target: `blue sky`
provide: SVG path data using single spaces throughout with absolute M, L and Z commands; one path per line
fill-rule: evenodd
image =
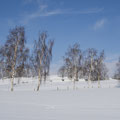
M 49 37 L 54 39 L 55 43 L 53 51 L 53 60 L 52 65 L 53 63 L 55 68 L 57 66 L 56 65 L 60 64 L 61 59 L 68 47 L 68 46 L 78 42 L 83 50 L 90 47 L 98 49 L 99 51 L 103 49 L 105 50 L 106 56 L 106 61 L 109 62 L 115 62 L 120 54 L 120 0 L 0 0 L 0 44 L 4 44 L 6 40 L 9 30 L 9 29 L 13 28 L 17 25 L 24 25 L 26 30 L 27 47 L 32 48 L 33 44 L 33 41 L 38 38 L 38 32 L 41 31 L 48 31 Z

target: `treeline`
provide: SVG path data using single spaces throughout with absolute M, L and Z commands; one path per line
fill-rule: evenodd
M 64 79 L 64 77 L 68 77 L 68 78 L 73 80 L 74 82 L 77 81 L 82 78 L 87 80 L 90 84 L 90 81 L 94 81 L 98 80 L 99 82 L 99 87 L 100 85 L 100 80 L 103 80 L 108 79 L 108 75 L 107 73 L 108 71 L 106 67 L 104 62 L 105 58 L 104 50 L 99 53 L 98 52 L 96 49 L 92 48 L 90 48 L 84 51 L 82 51 L 79 44 L 77 43 L 73 45 L 74 46 L 69 47 L 63 58 L 64 62 L 64 65 L 60 68 L 58 73 L 62 78 L 63 81 Z
M 26 47 L 25 28 L 21 26 L 17 27 L 13 28 L 15 29 L 10 30 L 9 34 L 7 37 L 7 39 L 4 45 L 0 47 L 0 68 L 1 72 L 0 77 L 3 78 L 10 78 L 11 80 L 11 91 L 13 91 L 14 79 L 16 77 L 18 78 L 23 77 L 31 77 L 38 76 L 38 83 L 37 90 L 39 90 L 41 82 L 44 81 L 45 83 L 46 79 L 46 78 L 49 74 L 50 67 L 50 63 L 52 59 L 52 50 L 54 42 L 53 40 L 47 40 L 48 38 L 47 32 L 43 32 L 39 33 L 38 40 L 35 40 L 34 43 L 34 47 L 32 52 L 30 55 L 29 48 Z
M 11 82 L 11 91 L 13 91 L 14 79 L 14 78 L 29 77 L 38 77 L 38 81 L 37 90 L 38 91 L 42 82 L 46 82 L 46 78 L 49 74 L 50 70 L 50 65 L 52 58 L 52 51 L 54 43 L 54 41 L 53 40 L 48 38 L 48 35 L 46 31 L 39 33 L 38 39 L 34 41 L 34 46 L 31 52 L 30 53 L 29 47 L 28 49 L 26 45 L 25 28 L 22 26 L 16 26 L 15 28 L 10 30 L 6 40 L 5 44 L 0 47 L 0 78 L 4 79 L 5 78 L 10 78 Z M 103 80 L 108 79 L 107 68 L 106 68 L 104 60 L 105 60 L 105 55 L 104 50 L 100 52 L 93 48 L 90 48 L 86 50 L 81 50 L 80 45 L 77 43 L 70 47 L 69 47 L 63 58 L 64 64 L 59 70 L 58 73 L 62 78 L 63 82 L 64 81 L 64 77 L 67 77 L 75 82 L 82 78 L 86 80 L 90 84 L 91 81 L 95 81 L 98 80 L 98 85 L 100 88 L 100 80 Z M 115 79 L 120 79 L 120 57 L 119 60 L 117 64 L 117 70 L 114 76 Z M 19 84 L 19 80 L 18 78 L 18 82 Z

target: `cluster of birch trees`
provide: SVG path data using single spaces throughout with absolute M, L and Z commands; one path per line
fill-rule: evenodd
M 15 28 L 10 30 L 9 34 L 5 43 L 5 44 L 0 47 L 0 78 L 10 78 L 11 82 L 11 91 L 13 91 L 14 82 L 14 78 L 17 77 L 17 78 L 26 77 L 33 77 L 37 76 L 38 78 L 38 82 L 37 91 L 38 91 L 42 82 L 46 82 L 46 78 L 49 74 L 50 69 L 50 65 L 52 58 L 52 51 L 54 43 L 54 41 L 50 39 L 49 41 L 47 32 L 43 32 L 39 33 L 38 40 L 34 40 L 34 47 L 31 53 L 30 52 L 29 48 L 26 47 L 25 28 L 22 26 L 16 26 Z M 100 80 L 103 80 L 108 79 L 107 69 L 104 62 L 105 58 L 104 50 L 100 52 L 93 48 L 90 48 L 86 50 L 81 50 L 80 45 L 77 43 L 72 46 L 69 47 L 63 58 L 64 61 L 64 65 L 60 67 L 58 73 L 62 78 L 63 82 L 64 81 L 64 77 L 67 77 L 75 82 L 82 78 L 88 81 L 89 85 L 91 81 L 95 81 L 98 80 L 98 85 L 100 88 Z M 119 60 L 117 64 L 117 70 L 114 76 L 115 79 L 120 79 L 120 57 Z M 18 78 L 18 83 L 19 81 L 19 79 Z
M 82 51 L 79 44 L 77 43 L 73 45 L 74 46 L 69 47 L 63 58 L 64 62 L 64 65 L 59 69 L 58 73 L 62 78 L 63 81 L 64 79 L 64 77 L 68 77 L 68 78 L 73 80 L 74 82 L 80 80 L 78 79 L 83 78 L 87 80 L 88 81 L 90 81 L 88 82 L 89 84 L 91 80 L 92 81 L 96 81 L 97 79 L 100 87 L 100 80 L 104 80 L 108 78 L 107 71 L 107 69 L 104 62 L 105 58 L 104 50 L 103 52 L 102 50 L 99 54 L 98 51 L 96 49 L 92 48 L 90 48 L 84 51 Z
M 11 29 L 8 36 L 7 35 L 7 39 L 4 45 L 0 47 L 0 68 L 1 72 L 0 77 L 3 78 L 10 78 L 11 80 L 11 91 L 13 91 L 14 82 L 14 78 L 17 77 L 17 78 L 24 77 L 38 76 L 38 83 L 37 90 L 39 90 L 42 79 L 45 83 L 46 79 L 46 78 L 49 74 L 50 64 L 52 57 L 52 50 L 54 42 L 53 40 L 48 40 L 47 42 L 48 37 L 47 32 L 43 32 L 39 33 L 39 35 L 38 40 L 35 40 L 34 43 L 34 47 L 32 53 L 30 54 L 29 50 L 26 46 L 25 30 L 24 27 L 20 26 L 18 26 L 13 29 Z

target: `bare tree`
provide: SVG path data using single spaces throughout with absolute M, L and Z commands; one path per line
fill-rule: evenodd
M 43 64 L 43 72 L 44 80 L 44 84 L 46 82 L 46 78 L 49 74 L 50 67 L 50 63 L 52 59 L 52 50 L 54 42 L 53 40 L 49 40 L 48 45 L 45 45 L 47 43 L 43 43 L 45 44 L 43 45 L 47 47 L 44 48 L 46 48 L 44 52 L 44 56 L 43 59 L 44 57 Z
M 29 50 L 25 48 L 25 41 L 26 43 L 25 36 L 25 32 L 24 27 L 20 27 L 22 26 L 18 27 L 13 28 L 15 29 L 10 30 L 10 32 L 7 38 L 7 40 L 5 44 L 1 49 L 2 49 L 2 53 L 0 53 L 3 57 L 3 60 L 5 64 L 5 70 L 7 74 L 7 77 L 11 78 L 11 91 L 13 91 L 14 78 L 16 75 L 20 75 L 21 77 L 20 73 L 21 75 L 20 71 L 23 71 L 24 65 L 24 63 L 27 58 L 26 59 L 26 54 L 24 53 L 28 53 Z
M 116 65 L 117 69 L 115 74 L 114 77 L 116 79 L 120 80 L 120 56 L 119 59 Z
M 52 58 L 52 52 L 53 44 L 54 44 L 53 40 L 49 40 L 48 45 L 46 42 L 48 36 L 46 32 L 43 32 L 39 34 L 39 38 L 38 41 L 35 41 L 33 59 L 34 57 L 33 62 L 35 63 L 33 63 L 37 70 L 38 76 L 38 82 L 37 91 L 39 91 L 40 85 L 42 81 L 42 77 L 44 77 L 44 81 L 46 81 L 46 76 L 48 76 L 50 67 L 50 62 Z
M 104 53 L 104 49 L 99 55 L 96 49 L 90 48 L 92 49 L 88 49 L 87 53 L 87 57 L 86 58 L 84 67 L 85 71 L 83 71 L 87 74 L 85 75 L 88 76 L 88 82 L 89 86 L 87 87 L 90 87 L 90 83 L 91 81 L 95 81 L 98 80 L 98 87 L 100 87 L 100 80 L 104 80 L 104 79 L 108 78 L 107 71 L 107 69 L 104 62 L 105 57 Z
M 95 80 L 98 80 L 98 89 L 100 86 L 100 80 L 104 80 L 108 77 L 107 73 L 107 69 L 104 62 L 105 57 L 104 53 L 104 49 L 97 58 L 94 63 L 95 65 L 95 69 L 94 73 L 96 73 L 95 76 Z
M 3 49 L 4 51 L 3 46 L 1 46 L 0 49 L 0 78 L 4 79 L 5 76 L 6 78 L 5 66 L 4 57 L 4 53 Z
M 87 51 L 87 56 L 85 62 L 86 71 L 85 71 L 87 75 L 85 75 L 89 77 L 87 78 L 88 80 L 88 87 L 90 87 L 91 81 L 92 80 L 94 79 L 94 75 L 93 77 L 94 72 L 94 68 L 93 64 L 95 59 L 96 59 L 97 55 L 97 50 L 93 48 L 89 48 Z
M 58 74 L 61 78 L 62 76 L 62 81 L 64 81 L 64 78 L 66 74 L 66 70 L 65 66 L 64 66 L 60 67 L 60 68 L 58 72 Z
M 102 80 L 108 78 L 107 71 L 107 69 L 104 62 L 105 57 L 104 52 L 103 50 L 99 55 L 96 49 L 92 48 L 87 49 L 86 51 L 82 51 L 80 48 L 79 44 L 74 44 L 71 48 L 70 46 L 64 57 L 64 67 L 61 67 L 59 71 L 58 71 L 63 77 L 64 75 L 64 71 L 65 73 L 66 74 L 68 78 L 73 79 L 74 77 L 74 87 L 72 88 L 75 88 L 75 81 L 78 81 L 78 78 L 83 78 L 87 80 L 88 82 L 88 87 L 90 87 L 91 81 L 97 81 L 98 79 L 98 87 L 100 87 L 100 80 Z
M 71 47 L 69 47 L 67 52 L 66 53 L 64 58 L 66 71 L 67 73 L 68 78 L 69 78 L 73 79 L 74 77 L 74 87 L 72 88 L 75 88 L 75 81 L 78 81 L 79 73 L 82 69 L 82 60 L 83 54 L 80 48 L 80 45 L 77 43 L 75 44 Z

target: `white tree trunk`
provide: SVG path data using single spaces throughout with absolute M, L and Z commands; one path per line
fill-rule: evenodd
M 88 88 L 90 88 L 91 84 L 91 77 L 92 67 L 93 57 L 91 57 L 91 62 L 89 75 L 88 80 Z
M 98 88 L 100 88 L 100 76 L 98 74 Z
M 39 68 L 38 80 L 37 92 L 38 90 L 39 92 L 41 81 L 41 77 L 40 70 Z
M 14 58 L 13 59 L 12 68 L 12 72 L 11 85 L 11 91 L 13 91 L 14 78 L 15 74 L 15 68 L 17 55 L 17 52 L 19 41 L 17 38 L 17 43 L 15 47 Z
M 38 82 L 37 91 L 39 91 L 41 82 L 41 67 L 40 69 L 41 65 L 43 56 L 43 52 L 42 50 L 42 55 L 40 56 L 39 54 L 39 56 L 40 61 L 39 59 L 40 62 L 39 70 L 38 73 L 39 71 L 38 76 Z

